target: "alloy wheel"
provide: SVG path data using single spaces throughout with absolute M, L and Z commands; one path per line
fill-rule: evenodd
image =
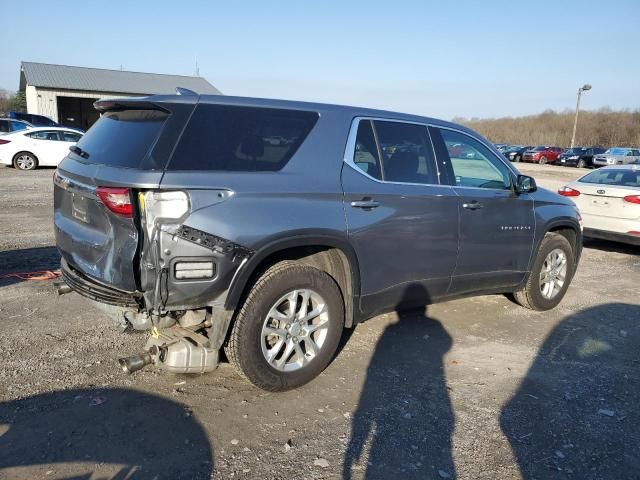
M 35 166 L 35 161 L 33 157 L 27 154 L 23 154 L 16 157 L 15 164 L 18 169 L 25 170 L 32 170 Z
M 261 344 L 263 356 L 272 367 L 280 371 L 291 372 L 304 367 L 316 357 L 322 349 L 327 337 L 329 322 L 329 316 L 327 304 L 319 294 L 310 289 L 298 289 L 284 295 L 273 304 L 264 321 L 261 333 Z
M 566 281 L 567 269 L 567 257 L 563 250 L 556 248 L 547 255 L 541 269 L 539 281 L 541 294 L 545 299 L 553 299 L 562 289 Z

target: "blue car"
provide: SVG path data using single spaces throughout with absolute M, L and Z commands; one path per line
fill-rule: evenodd
M 8 113 L 8 117 L 14 119 L 25 121 L 29 123 L 35 127 L 63 127 L 68 128 L 84 133 L 84 131 L 76 127 L 63 125 L 58 123 L 54 121 L 48 117 L 42 115 L 32 114 L 21 112 L 12 111 Z

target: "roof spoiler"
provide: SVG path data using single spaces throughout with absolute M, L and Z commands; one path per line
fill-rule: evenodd
M 199 94 L 194 91 L 186 88 L 180 87 L 176 87 L 175 91 L 176 95 L 184 95 L 199 96 L 197 95 Z
M 150 101 L 139 98 L 133 98 L 129 99 L 123 98 L 117 99 L 103 99 L 96 101 L 93 105 L 96 110 L 103 113 L 109 111 L 132 110 L 155 110 L 170 113 L 170 111 Z

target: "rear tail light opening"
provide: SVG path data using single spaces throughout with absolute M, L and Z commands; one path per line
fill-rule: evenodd
M 10 140 L 8 140 L 0 139 L 0 145 L 4 145 L 10 143 Z
M 625 202 L 636 204 L 640 204 L 640 195 L 628 195 L 630 196 L 626 196 L 623 198 Z
M 131 196 L 129 188 L 115 187 L 98 187 L 96 190 L 97 195 L 105 206 L 112 212 L 120 216 L 131 218 L 133 215 L 133 205 L 131 201 Z
M 567 186 L 564 187 L 558 190 L 558 194 L 559 194 L 566 197 L 576 197 L 580 195 L 580 191 L 577 190 Z

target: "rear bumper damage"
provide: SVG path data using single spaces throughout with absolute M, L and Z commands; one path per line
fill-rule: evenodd
M 168 226 L 159 226 L 155 242 L 148 244 L 150 255 L 142 257 L 150 272 L 157 272 L 158 276 L 148 275 L 154 279 L 148 292 L 125 292 L 103 284 L 81 272 L 63 259 L 61 271 L 64 284 L 57 287 L 58 292 L 62 294 L 72 290 L 94 301 L 99 308 L 114 318 L 123 330 L 130 329 L 151 331 L 142 354 L 119 358 L 120 367 L 127 373 L 132 373 L 148 365 L 153 364 L 171 373 L 202 373 L 213 370 L 217 367 L 220 349 L 224 342 L 233 312 L 224 309 L 224 300 L 232 278 L 241 266 L 253 255 L 252 251 L 229 241 L 184 225 Z M 180 280 L 176 278 L 177 266 L 182 262 L 192 264 L 208 260 L 214 264 L 212 278 Z M 170 242 L 171 250 L 166 247 Z

